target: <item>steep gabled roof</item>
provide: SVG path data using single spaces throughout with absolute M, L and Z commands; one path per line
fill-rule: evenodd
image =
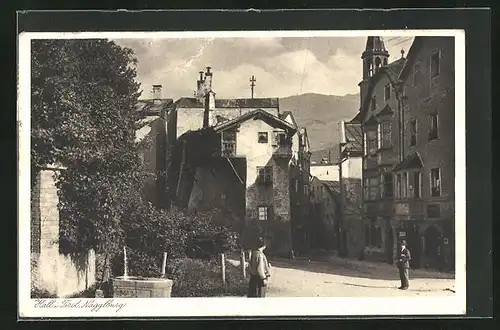
M 279 108 L 279 98 L 245 98 L 243 99 L 215 99 L 215 107 L 218 108 Z M 184 97 L 179 99 L 175 102 L 176 108 L 204 108 L 204 100 L 193 97 Z
M 274 127 L 283 129 L 288 130 L 292 132 L 296 132 L 297 128 L 280 118 L 273 115 L 262 109 L 257 109 L 237 117 L 233 119 L 219 124 L 213 127 L 216 132 L 220 132 L 238 125 L 245 121 L 252 119 L 259 119 L 264 121 Z
M 420 37 L 416 36 L 409 50 L 407 55 L 405 64 L 398 76 L 398 79 L 402 81 L 406 79 L 408 73 L 413 65 L 415 59 L 418 54 L 418 53 L 422 46 L 425 39 L 430 37 Z
M 413 153 L 405 157 L 402 161 L 398 163 L 394 166 L 393 171 L 399 171 L 407 169 L 418 169 L 423 167 L 423 163 L 421 158 L 420 155 L 416 152 Z
M 379 80 L 383 76 L 381 75 L 386 75 L 392 83 L 398 82 L 400 73 L 406 63 L 406 59 L 402 57 L 402 58 L 390 63 L 386 66 L 380 68 L 375 75 L 370 78 L 368 91 L 363 102 L 362 107 L 360 111 L 365 114 L 368 106 L 370 102 L 368 101 L 371 99 L 374 88 Z
M 361 111 L 359 112 L 358 112 L 354 118 L 349 121 L 349 123 L 357 124 L 358 123 L 362 123 L 362 115 Z

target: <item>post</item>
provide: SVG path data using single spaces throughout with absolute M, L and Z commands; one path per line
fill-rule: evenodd
M 166 266 L 167 256 L 167 252 L 164 252 L 163 260 L 162 265 L 162 277 L 165 277 L 166 275 Z
M 224 290 L 225 288 L 226 281 L 225 266 L 225 257 L 224 253 L 221 253 L 221 267 L 222 283 Z
M 241 249 L 240 256 L 240 263 L 241 271 L 243 278 L 246 278 L 246 274 L 245 259 L 245 253 L 243 249 Z

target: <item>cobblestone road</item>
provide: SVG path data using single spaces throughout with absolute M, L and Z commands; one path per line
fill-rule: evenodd
M 393 265 L 335 258 L 327 262 L 317 262 L 304 260 L 270 259 L 272 266 L 272 277 L 269 284 L 268 297 L 378 297 L 397 296 L 401 297 L 422 296 L 449 296 L 454 294 L 454 274 L 440 273 L 436 271 L 412 270 L 410 274 L 410 288 L 406 291 L 396 289 L 400 284 L 397 270 Z M 240 263 L 234 260 L 235 265 Z

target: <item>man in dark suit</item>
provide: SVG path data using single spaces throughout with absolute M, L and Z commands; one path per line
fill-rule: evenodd
M 410 250 L 406 246 L 406 241 L 402 239 L 398 253 L 398 258 L 396 262 L 399 270 L 399 274 L 401 282 L 401 286 L 397 289 L 405 290 L 409 288 L 409 270 L 410 266 L 409 262 L 411 259 L 411 255 Z

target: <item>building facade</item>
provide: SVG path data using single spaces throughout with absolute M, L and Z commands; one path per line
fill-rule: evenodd
M 389 56 L 380 37 L 368 37 L 367 46 L 362 56 L 364 71 L 360 88 L 362 93 L 360 112 L 354 120 L 362 123 L 363 131 L 363 214 L 366 257 L 393 263 L 397 242 L 404 237 L 414 253 L 412 267 L 446 267 L 452 264 L 452 225 L 454 217 L 454 52 L 453 38 L 429 37 L 416 37 L 406 59 L 402 56 L 391 64 L 384 60 Z M 369 63 L 383 63 L 372 70 Z
M 268 239 L 268 250 L 273 253 L 288 254 L 290 250 L 299 248 L 302 243 L 303 220 L 309 210 L 308 195 L 310 153 L 306 130 L 298 127 L 291 112 L 279 113 L 278 99 L 217 99 L 211 87 L 212 74 L 208 68 L 205 77 L 201 76 L 198 82 L 199 91 L 194 98 L 183 98 L 174 103 L 174 110 L 168 115 L 169 125 L 169 133 L 175 130 L 178 143 L 186 143 L 186 152 L 182 151 L 183 146 L 171 157 L 181 160 L 173 165 L 178 171 L 177 180 L 174 181 L 178 205 L 192 211 L 197 211 L 216 206 L 229 208 L 240 216 L 245 226 L 245 237 L 251 233 L 263 235 Z

